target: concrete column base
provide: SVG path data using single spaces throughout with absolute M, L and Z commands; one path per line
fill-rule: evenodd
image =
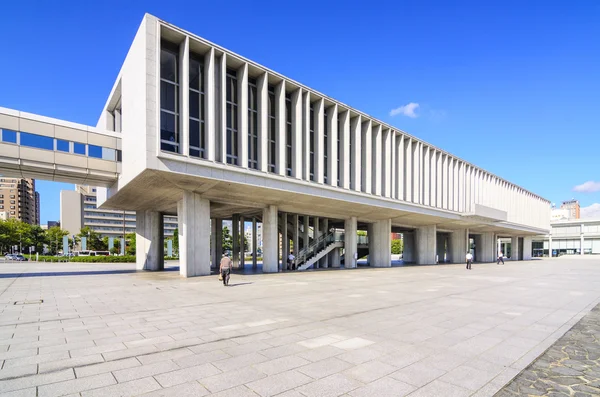
M 523 242 L 523 260 L 531 260 L 532 258 L 532 237 L 524 237 Z M 582 251 L 580 252 L 583 252 L 583 247 L 582 245 Z
M 467 238 L 467 229 L 459 229 L 451 233 L 449 242 L 450 260 L 453 263 L 465 263 L 467 251 L 469 250 Z
M 153 211 L 136 211 L 136 270 L 146 270 L 155 271 L 164 269 L 164 233 L 163 216 L 161 213 Z
M 409 263 L 415 261 L 415 236 L 413 232 L 409 233 L 403 233 L 403 253 L 402 258 L 403 262 Z
M 355 257 L 357 253 L 357 217 L 352 217 L 349 219 L 345 220 L 345 224 L 344 243 L 345 246 L 344 263 L 345 268 L 356 268 L 357 265 Z
M 373 252 L 369 251 L 370 262 L 370 266 L 375 267 L 391 267 L 391 218 L 373 223 L 371 228 L 373 235 L 369 235 L 369 244 Z
M 182 227 L 179 231 L 180 273 L 182 277 L 190 277 L 206 275 L 210 275 L 210 201 L 201 197 L 199 194 L 191 192 L 184 192 L 183 197 L 177 204 L 178 214 Z
M 482 233 L 480 237 L 480 246 L 475 248 L 479 253 L 480 261 L 483 262 L 489 262 L 487 263 L 495 262 L 497 258 L 496 245 L 494 233 Z
M 263 272 L 268 273 L 274 273 L 278 272 L 278 265 L 279 261 L 278 254 L 279 249 L 278 228 L 278 212 L 276 206 L 270 206 L 267 208 L 263 209 L 263 217 L 262 221 L 263 225 Z
M 519 260 L 519 238 L 517 237 L 511 237 L 511 261 L 515 261 Z
M 430 226 L 424 226 L 416 229 L 416 242 L 417 250 L 416 261 L 417 265 L 436 264 L 436 250 L 437 236 L 435 224 Z

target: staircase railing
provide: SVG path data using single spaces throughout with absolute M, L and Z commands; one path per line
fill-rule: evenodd
M 296 268 L 305 263 L 320 252 L 322 250 L 326 248 L 329 244 L 340 241 L 343 241 L 343 233 L 334 230 L 327 234 L 322 235 L 316 239 L 315 239 L 306 247 L 299 251 L 296 260 Z

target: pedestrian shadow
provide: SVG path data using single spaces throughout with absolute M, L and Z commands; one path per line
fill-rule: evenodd
M 228 286 L 233 287 L 237 286 L 241 286 L 251 284 L 253 284 L 253 282 L 241 282 L 243 283 L 228 284 Z

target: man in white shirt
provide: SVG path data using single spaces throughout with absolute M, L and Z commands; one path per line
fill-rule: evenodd
M 499 265 L 501 261 L 504 266 L 503 253 L 502 251 L 501 251 L 498 252 L 497 265 Z
M 293 255 L 293 251 L 290 251 L 290 253 L 287 260 L 288 262 L 288 267 L 287 265 L 288 270 L 294 270 L 294 264 L 295 256 Z
M 466 257 L 466 269 L 471 270 L 472 261 L 473 259 L 473 255 L 469 252 L 467 252 Z

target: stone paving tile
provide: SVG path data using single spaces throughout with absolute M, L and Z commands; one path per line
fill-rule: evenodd
M 256 393 L 263 397 L 272 396 L 282 393 L 313 381 L 313 379 L 295 370 L 292 370 L 281 373 L 259 380 L 246 384 L 247 387 Z
M 445 370 L 438 369 L 432 366 L 418 362 L 401 369 L 389 375 L 392 378 L 417 387 L 421 387 L 445 374 Z
M 374 396 L 381 397 L 399 397 L 406 396 L 416 389 L 415 387 L 392 378 L 382 378 L 367 385 L 349 392 L 348 395 L 355 397 L 370 397 Z
M 411 397 L 431 397 L 435 396 L 452 397 L 466 397 L 471 395 L 472 391 L 440 380 L 435 380 L 418 389 L 414 392 L 408 395 Z
M 0 373 L 0 380 L 24 377 L 25 376 L 33 375 L 37 374 L 38 365 L 34 364 L 29 364 L 31 365 L 26 365 L 7 369 L 3 369 Z
M 219 392 L 234 387 L 239 386 L 261 379 L 266 378 L 267 375 L 252 367 L 247 367 L 228 372 L 201 379 L 198 382 L 212 393 Z
M 55 372 L 48 374 L 28 376 L 14 379 L 0 381 L 0 394 L 3 394 L 7 392 L 22 389 L 43 385 L 50 383 L 59 382 L 75 378 L 73 371 L 68 369 L 63 371 Z
M 128 358 L 125 359 L 107 362 L 102 363 L 93 365 L 88 365 L 80 367 L 75 368 L 75 372 L 78 378 L 95 375 L 108 372 L 116 371 L 133 367 L 137 367 L 141 365 L 139 361 L 135 358 Z
M 369 383 L 386 376 L 398 370 L 396 367 L 374 360 L 369 362 L 363 363 L 349 369 L 343 372 L 344 374 L 353 378 L 363 383 Z
M 180 369 L 180 367 L 172 361 L 162 361 L 154 363 L 111 372 L 119 383 L 127 382 L 133 380 L 161 374 Z
M 211 395 L 211 397 L 258 397 L 259 395 L 247 387 L 245 386 L 238 386 L 233 388 L 222 391 Z M 282 396 L 281 394 L 277 397 Z
M 202 365 L 191 367 L 157 375 L 154 377 L 163 387 L 169 387 L 184 383 L 201 379 L 217 374 L 221 372 L 213 364 L 202 364 Z
M 600 305 L 597 305 L 570 330 L 538 358 L 495 395 L 499 397 L 520 396 L 534 395 L 539 396 L 567 396 L 588 397 L 600 395 Z
M 363 383 L 356 380 L 343 374 L 338 373 L 325 378 L 320 379 L 298 388 L 300 392 L 308 397 L 336 397 L 357 389 L 363 386 Z
M 38 387 L 38 397 L 47 397 L 62 396 L 66 394 L 77 393 L 89 390 L 112 385 L 117 383 L 111 374 L 101 374 L 88 377 L 50 384 Z
M 294 369 L 303 366 L 310 364 L 311 362 L 298 356 L 291 355 L 293 356 L 287 356 L 268 361 L 254 365 L 255 368 L 267 375 L 272 375 Z
M 37 388 L 33 388 L 23 389 L 11 392 L 6 393 L 2 393 L 2 397 L 37 397 Z
M 151 377 L 144 378 L 135 380 L 97 389 L 82 392 L 81 397 L 94 397 L 117 396 L 133 396 L 161 389 L 161 386 L 157 383 L 155 379 Z
M 334 357 L 331 357 L 318 362 L 312 363 L 302 367 L 298 368 L 298 371 L 315 379 L 323 378 L 336 373 L 341 372 L 353 366 L 349 363 Z
M 147 397 L 200 397 L 205 396 L 210 394 L 208 390 L 207 390 L 201 385 L 197 382 L 194 381 L 181 384 L 173 387 L 160 389 L 152 392 L 142 394 L 142 396 Z
M 103 363 L 104 361 L 103 356 L 99 354 L 90 355 L 81 357 L 69 358 L 67 359 L 41 363 L 38 366 L 38 373 L 45 373 L 57 371 L 65 369 L 84 366 L 94 364 Z

